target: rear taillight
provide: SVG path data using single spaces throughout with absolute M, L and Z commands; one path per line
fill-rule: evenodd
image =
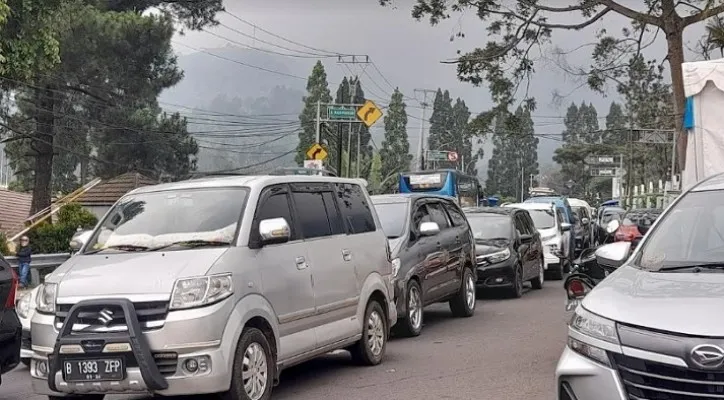
M 569 298 L 580 298 L 585 296 L 588 290 L 586 285 L 581 280 L 573 279 L 567 282 L 566 287 L 567 293 Z
M 617 230 L 614 236 L 615 241 L 620 241 L 631 242 L 638 237 L 642 236 L 641 235 L 638 229 L 635 225 L 623 225 Z
M 10 291 L 7 298 L 5 306 L 6 309 L 14 309 L 15 307 L 16 292 L 17 292 L 19 282 L 18 281 L 18 277 L 13 268 L 10 269 L 12 276 Z

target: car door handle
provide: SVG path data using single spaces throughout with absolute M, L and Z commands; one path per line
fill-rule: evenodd
M 341 251 L 343 252 L 342 253 L 344 261 L 351 261 L 352 257 L 350 250 L 345 249 Z
M 296 266 L 298 270 L 303 270 L 309 267 L 308 266 L 304 257 L 297 257 L 296 260 Z

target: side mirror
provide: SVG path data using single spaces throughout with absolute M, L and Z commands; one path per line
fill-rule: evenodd
M 561 226 L 561 230 L 564 232 L 570 231 L 572 227 L 573 226 L 569 223 L 562 223 Z
M 609 234 L 613 234 L 620 226 L 620 222 L 617 220 L 613 220 L 609 222 L 606 227 L 606 232 Z
M 631 247 L 631 242 L 617 242 L 605 245 L 598 248 L 595 253 L 597 261 L 600 265 L 615 268 L 620 267 L 628 258 Z
M 77 252 L 83 247 L 90 237 L 93 231 L 91 230 L 83 230 L 75 233 L 70 241 L 70 248 L 73 253 Z
M 532 241 L 533 237 L 531 234 L 521 234 L 519 237 L 522 243 L 528 243 Z
M 290 240 L 291 233 L 290 228 L 287 222 L 284 218 L 273 218 L 260 221 L 259 226 L 259 231 L 262 245 L 286 243 Z
M 422 236 L 433 236 L 439 233 L 440 229 L 438 224 L 434 222 L 423 222 L 422 224 L 421 222 L 419 229 L 421 237 Z
M 585 218 L 584 216 L 581 221 L 583 225 L 588 225 L 590 222 L 589 218 Z

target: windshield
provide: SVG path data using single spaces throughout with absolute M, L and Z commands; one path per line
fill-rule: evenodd
M 501 239 L 499 238 L 509 239 L 512 233 L 511 219 L 508 215 L 492 214 L 468 214 L 467 218 L 473 232 L 474 238 L 480 240 Z
M 85 254 L 101 251 L 141 251 L 167 247 L 178 242 L 195 242 L 195 247 L 204 242 L 215 245 L 229 244 L 233 241 L 248 192 L 246 188 L 216 188 L 210 189 L 177 190 L 138 194 L 124 197 L 113 208 L 104 219 L 86 247 Z
M 724 261 L 724 191 L 708 191 L 706 192 L 691 192 L 682 197 L 659 222 L 642 245 L 641 250 L 633 263 L 645 269 L 653 270 L 698 264 L 717 263 Z
M 408 213 L 407 208 L 407 203 L 397 202 L 399 203 L 391 203 L 373 204 L 378 215 L 383 230 L 388 238 L 393 239 L 403 236 L 406 230 L 405 225 Z
M 553 210 L 528 210 L 529 213 L 534 223 L 536 229 L 547 229 L 555 227 L 555 215 Z
M 625 210 L 608 210 L 604 212 L 601 218 L 602 225 L 603 224 L 605 224 L 615 219 L 620 219 L 621 214 L 623 214 Z

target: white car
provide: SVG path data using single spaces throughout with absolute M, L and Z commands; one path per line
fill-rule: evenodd
M 563 273 L 563 267 L 562 254 L 567 254 L 567 245 L 569 242 L 566 236 L 573 227 L 569 224 L 563 222 L 562 217 L 554 204 L 540 203 L 516 203 L 503 206 L 508 207 L 523 209 L 528 211 L 534 223 L 536 229 L 539 231 L 544 251 L 544 267 L 546 274 L 551 279 L 562 279 Z
M 21 322 L 22 326 L 21 356 L 21 361 L 24 365 L 29 366 L 32 358 L 31 339 L 30 331 L 31 325 L 31 320 L 35 311 L 36 296 L 38 292 L 38 287 L 20 294 L 19 295 L 16 301 L 16 311 Z

